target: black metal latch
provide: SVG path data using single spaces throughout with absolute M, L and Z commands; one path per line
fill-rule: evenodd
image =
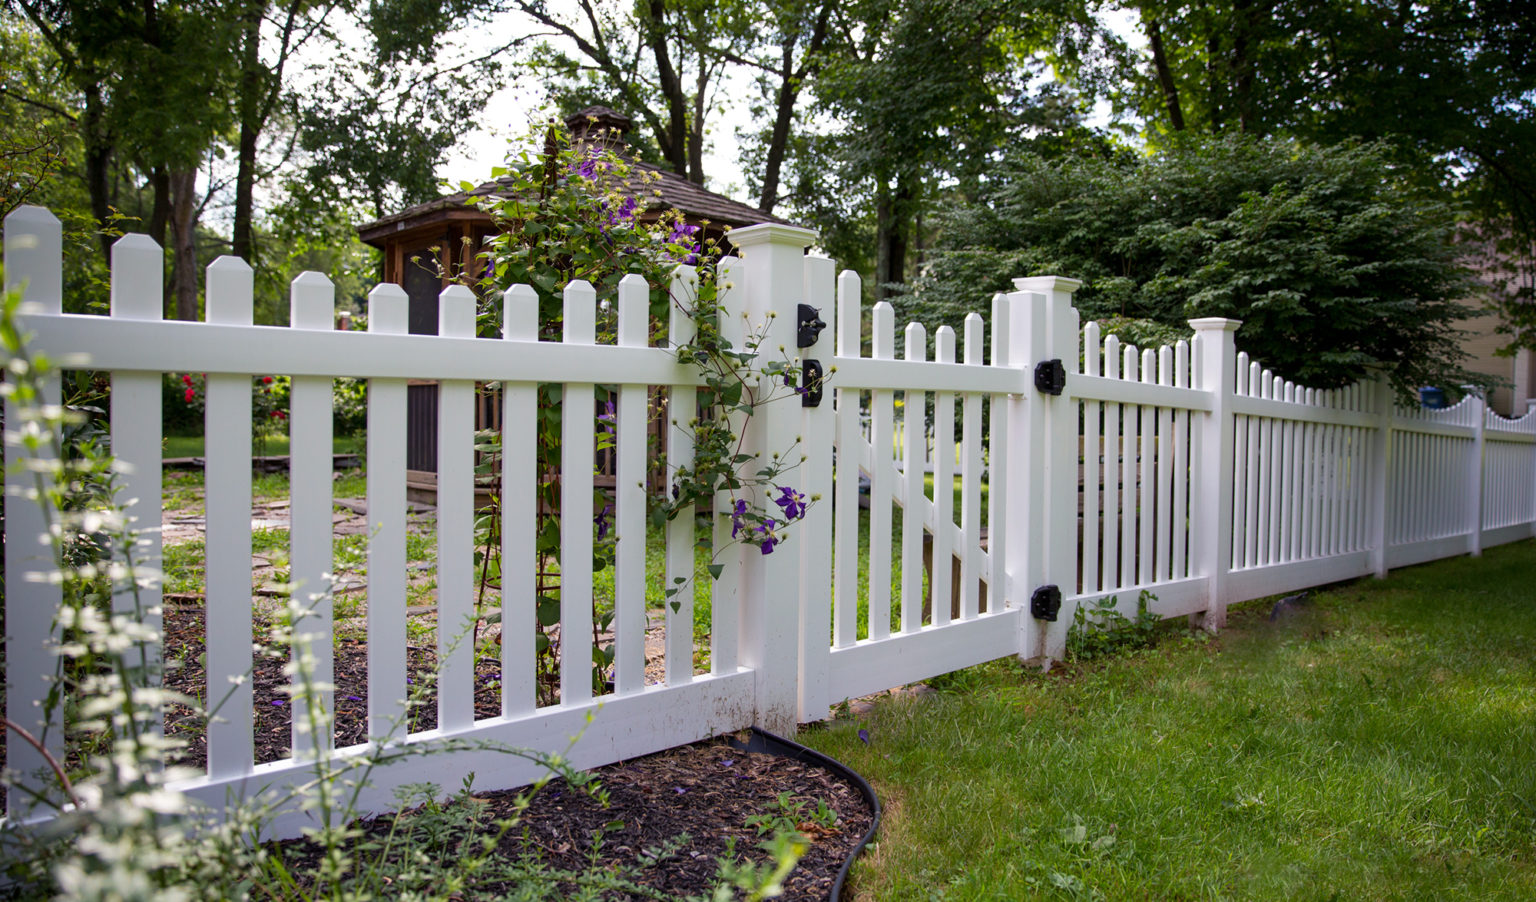
M 802 407 L 813 408 L 820 406 L 824 392 L 823 382 L 824 376 L 824 370 L 819 361 L 814 359 L 807 359 L 802 362 L 802 372 L 801 376 L 803 387 L 799 392 L 802 398 Z
M 1037 390 L 1045 394 L 1056 396 L 1061 395 L 1064 389 L 1066 380 L 1066 371 L 1061 359 L 1052 359 L 1038 363 L 1034 372 L 1034 383 Z
M 1058 585 L 1045 585 L 1036 589 L 1032 595 L 1030 603 L 1030 610 L 1031 616 L 1037 619 L 1056 623 L 1062 600 Z
M 819 335 L 826 327 L 826 323 L 820 319 L 818 309 L 802 302 L 798 305 L 797 326 L 797 347 L 802 348 L 811 347 L 817 342 Z

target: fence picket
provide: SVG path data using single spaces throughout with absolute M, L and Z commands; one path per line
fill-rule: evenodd
M 64 741 L 61 706 L 45 706 L 55 662 L 53 650 L 56 642 L 55 613 L 62 602 L 62 589 L 54 577 L 58 571 L 43 537 L 49 534 L 47 520 L 35 501 L 36 483 L 28 462 L 37 459 L 23 441 L 20 425 L 24 407 L 9 393 L 3 402 L 7 427 L 4 431 L 6 512 L 5 573 L 5 716 L 30 731 L 55 760 L 63 760 Z M 6 291 L 21 292 L 23 316 L 58 315 L 62 309 L 62 225 L 56 216 L 41 207 L 19 206 L 5 217 L 4 274 Z M 23 775 L 40 772 L 49 766 L 45 755 L 24 742 L 7 740 L 7 767 Z M 13 817 L 32 810 L 37 802 L 19 782 L 7 786 L 7 812 Z M 60 379 L 55 375 L 43 378 L 36 404 L 48 406 L 60 404 Z M 7 380 L 16 378 L 8 369 Z
M 921 629 L 924 593 L 923 553 L 924 509 L 928 502 L 924 490 L 925 445 L 922 438 L 926 413 L 926 393 L 909 389 L 904 393 L 902 421 L 907 438 L 903 452 L 903 473 L 905 481 L 901 575 L 901 630 L 904 634 Z M 904 360 L 926 362 L 926 331 L 922 325 L 914 322 L 907 326 L 905 331 Z
M 723 490 L 716 495 L 712 563 L 720 567 L 720 576 L 711 583 L 711 673 L 726 674 L 735 672 L 739 662 L 740 586 L 744 545 L 736 540 L 731 514 L 731 493 Z M 743 313 L 745 306 L 742 284 L 742 267 L 740 258 L 725 258 L 720 261 L 717 273 L 717 303 L 732 315 L 723 316 L 719 327 L 722 338 L 737 347 L 743 346 L 745 335 Z M 671 542 L 689 543 L 689 536 L 684 526 L 669 526 L 668 561 L 672 560 Z M 675 562 L 676 572 L 681 575 L 693 567 L 690 551 L 679 548 Z M 676 313 L 672 322 L 677 334 L 692 334 L 693 324 Z M 682 283 L 673 282 L 677 291 L 691 291 L 696 277 L 692 270 L 684 270 Z M 742 414 L 732 413 L 728 417 L 732 430 L 739 430 L 745 418 Z M 674 389 L 681 397 L 682 389 Z M 687 461 L 691 465 L 692 451 Z
M 1167 580 L 1171 578 L 1171 534 L 1174 525 L 1171 512 L 1173 469 L 1172 408 L 1159 406 L 1156 412 L 1157 480 L 1154 493 L 1156 522 L 1154 580 Z M 1158 349 L 1157 381 L 1159 385 L 1169 386 L 1173 385 L 1173 347 L 1166 345 Z
M 1081 544 L 1081 593 L 1091 593 L 1099 590 L 1099 555 L 1102 543 L 1099 513 L 1101 470 L 1101 403 L 1095 400 L 1086 400 L 1083 405 L 1082 426 L 1080 436 L 1083 510 L 1082 519 L 1083 538 Z M 1101 352 L 1100 329 L 1097 322 L 1089 322 L 1082 333 L 1084 373 L 1090 376 L 1101 376 Z
M 1138 584 L 1144 585 L 1155 581 L 1155 548 L 1156 502 L 1157 444 L 1155 406 L 1145 405 L 1139 406 L 1138 426 L 1140 433 L 1140 449 L 1138 465 L 1139 493 L 1138 523 L 1139 527 L 1138 570 Z M 1141 383 L 1155 384 L 1157 377 L 1157 365 L 1156 350 L 1146 349 L 1141 352 Z
M 853 645 L 857 638 L 859 539 L 860 517 L 859 466 L 864 440 L 860 430 L 861 390 L 836 386 L 837 426 L 837 457 L 834 490 L 834 604 L 833 647 L 842 649 Z M 838 276 L 836 340 L 838 358 L 847 360 L 861 357 L 861 283 L 857 273 L 846 271 Z
M 437 651 L 438 657 L 437 700 L 439 729 L 448 732 L 460 732 L 474 725 L 476 607 L 474 598 L 475 508 L 475 382 L 468 380 L 449 380 L 439 383 L 437 530 Z M 440 293 L 438 335 L 447 338 L 474 338 L 476 329 L 476 297 L 466 286 L 453 284 Z
M 1120 558 L 1119 539 L 1121 532 L 1123 481 L 1121 466 L 1122 405 L 1117 402 L 1106 402 L 1104 406 L 1103 442 L 1104 446 L 1103 480 L 1104 484 L 1103 523 L 1102 535 L 1103 589 L 1108 591 L 1125 585 Z M 1104 377 L 1113 380 L 1120 380 L 1121 354 L 1120 342 L 1117 336 L 1111 335 L 1104 340 Z
M 650 457 L 647 447 L 648 385 L 625 384 L 618 389 L 612 418 L 604 429 L 612 429 L 615 463 L 613 527 L 615 538 L 614 561 L 613 664 L 614 692 L 624 694 L 640 691 L 645 686 L 646 570 L 646 468 Z M 649 310 L 649 285 L 644 277 L 631 272 L 620 281 L 617 292 L 617 343 L 620 347 L 643 348 L 648 346 Z
M 303 616 L 295 622 L 296 653 L 309 656 L 312 680 L 319 686 L 319 711 L 334 712 L 333 600 L 328 579 L 334 568 L 333 503 L 333 379 L 321 376 L 292 376 L 289 421 L 290 453 L 290 578 Z M 333 283 L 321 273 L 304 272 L 293 281 L 290 292 L 290 323 L 292 329 L 330 332 L 334 327 L 335 305 Z M 327 752 L 334 744 L 333 731 L 323 718 L 310 719 L 313 707 L 295 708 L 291 734 L 295 758 Z
M 979 581 L 981 574 L 981 560 L 979 555 L 982 445 L 981 394 L 968 391 L 963 397 L 962 447 L 961 572 L 961 620 L 975 619 L 979 612 Z M 982 365 L 983 325 L 980 315 L 973 313 L 967 315 L 964 324 L 964 361 L 966 365 L 978 366 Z M 995 404 L 991 408 L 993 436 L 1000 427 L 1001 411 Z M 998 583 L 992 583 L 988 599 L 996 595 Z M 999 475 L 1004 468 L 995 466 L 991 470 L 993 476 Z M 997 322 L 994 318 L 993 326 L 995 343 L 997 332 Z M 994 447 L 992 460 L 997 461 L 998 448 Z M 992 536 L 993 548 L 998 548 L 997 538 Z M 997 496 L 989 494 L 989 502 L 995 501 Z M 989 485 L 989 493 L 997 490 Z
M 941 391 L 934 394 L 934 480 L 933 517 L 934 527 L 931 548 L 930 592 L 932 600 L 932 624 L 942 626 L 950 623 L 951 615 L 953 542 L 952 537 L 955 522 L 954 499 L 954 480 L 956 445 L 954 434 L 955 394 Z M 940 363 L 955 364 L 955 333 L 949 326 L 940 326 L 935 335 L 935 360 Z
M 405 491 L 406 381 L 398 378 L 374 378 L 368 388 L 367 474 L 368 548 L 367 622 L 368 648 L 368 730 L 371 738 L 379 738 L 408 727 L 406 656 L 407 585 L 404 564 L 406 557 L 406 496 Z M 389 335 L 403 335 L 408 333 L 408 297 L 400 286 L 384 284 L 373 289 L 368 296 L 368 332 Z
M 206 378 L 205 467 L 206 534 L 205 538 L 207 705 L 214 718 L 207 727 L 208 777 L 222 779 L 250 773 L 253 765 L 252 617 L 251 528 L 252 511 L 251 446 L 252 376 L 210 373 Z M 229 325 L 251 324 L 253 275 L 248 264 L 237 258 L 223 255 L 207 267 L 206 313 L 210 322 Z
M 537 606 L 540 587 L 536 543 L 538 504 L 513 504 L 515 498 L 538 498 L 537 429 L 516 428 L 516 424 L 538 422 L 538 389 L 536 384 L 508 382 L 503 385 L 503 404 L 501 508 L 501 712 L 508 717 L 534 712 L 537 702 L 536 668 Z M 526 343 L 538 341 L 539 299 L 532 287 L 518 284 L 505 293 L 502 341 Z
M 1006 512 L 1011 482 L 1006 462 L 1009 458 L 1008 398 L 1000 393 L 993 393 L 986 398 L 989 421 L 990 442 L 986 459 L 996 464 L 987 468 L 988 528 L 986 569 L 980 559 L 980 527 L 979 504 L 983 457 L 979 445 L 965 457 L 966 479 L 977 483 L 976 505 L 979 511 L 973 522 L 962 518 L 969 525 L 962 541 L 968 557 L 975 558 L 967 585 L 982 577 L 987 581 L 988 589 L 986 611 L 999 612 L 1007 606 L 1008 562 L 1002 549 L 1006 548 L 1008 523 Z M 991 366 L 1001 368 L 1016 366 L 1009 344 L 1011 310 L 1006 294 L 997 292 L 992 298 L 991 321 Z M 965 320 L 965 363 L 981 367 L 985 327 L 979 314 L 971 313 Z M 962 610 L 977 613 L 981 610 L 978 585 L 978 601 L 965 608 L 966 602 L 962 597 Z M 978 437 L 980 426 L 980 401 L 976 406 Z M 976 335 L 974 351 L 971 342 L 973 323 Z
M 1188 447 L 1189 437 L 1189 413 L 1182 409 L 1175 409 L 1173 416 L 1173 503 L 1172 507 L 1173 519 L 1172 549 L 1173 563 L 1172 579 L 1183 579 L 1189 575 L 1187 552 L 1189 475 Z M 1190 388 L 1189 344 L 1182 340 L 1175 345 L 1175 384 L 1181 388 Z
M 890 636 L 892 559 L 893 440 L 894 394 L 890 389 L 877 389 L 871 393 L 871 431 L 872 437 L 868 581 L 868 636 L 872 639 L 882 639 Z M 894 360 L 894 310 L 888 302 L 878 302 L 873 307 L 873 358 L 879 360 Z
M 161 568 L 162 474 L 161 466 L 162 378 L 158 372 L 118 372 L 111 375 L 111 450 L 122 466 L 119 471 L 119 500 L 124 503 L 123 515 L 141 534 L 131 562 L 138 576 L 130 589 L 113 594 L 113 613 L 133 619 L 160 636 L 162 592 L 158 582 L 143 580 L 142 572 Z M 117 240 L 112 247 L 111 314 L 113 318 L 153 321 L 162 320 L 164 255 L 160 247 L 146 235 L 128 234 Z M 144 645 L 144 661 L 153 686 L 159 684 L 161 653 L 159 640 Z M 149 728 L 156 736 L 163 731 L 159 717 Z M 129 563 L 120 549 L 114 556 L 119 563 Z
M 1121 587 L 1128 587 L 1137 584 L 1138 521 L 1140 514 L 1137 491 L 1139 474 L 1139 406 L 1127 403 L 1123 408 L 1123 443 L 1121 485 L 1122 506 L 1121 565 Z M 1121 379 L 1128 382 L 1138 381 L 1138 368 L 1139 354 L 1134 344 L 1123 347 Z
M 594 542 L 595 386 L 591 383 L 567 383 L 563 389 L 562 412 L 560 611 L 561 704 L 570 705 L 589 701 L 593 696 L 593 586 L 592 561 Z M 596 295 L 592 286 L 584 280 L 574 280 L 565 287 L 563 298 L 563 342 L 568 345 L 595 345 Z M 673 676 L 672 631 L 669 627 L 668 683 Z M 683 666 L 691 676 L 691 653 Z

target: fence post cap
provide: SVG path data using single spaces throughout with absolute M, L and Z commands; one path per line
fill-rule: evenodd
M 818 234 L 815 230 L 794 226 L 771 223 L 764 223 L 735 229 L 727 233 L 726 237 L 736 248 L 744 248 L 765 244 L 775 244 L 792 245 L 802 248 L 808 247 L 816 241 Z
M 1064 292 L 1070 294 L 1079 289 L 1083 283 L 1079 280 L 1053 275 L 1041 275 L 1043 276 L 1020 277 L 1012 280 L 1016 290 L 1045 293 L 1056 292 Z
M 12 224 L 31 223 L 60 226 L 61 222 L 55 214 L 45 207 L 34 205 L 21 205 L 6 216 L 4 221 L 8 227 Z
M 1216 331 L 1235 332 L 1242 324 L 1241 320 L 1218 317 L 1208 317 L 1188 320 L 1188 324 L 1196 331 Z

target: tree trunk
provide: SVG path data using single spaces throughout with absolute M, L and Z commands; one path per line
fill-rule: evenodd
M 232 254 L 254 265 L 256 261 L 253 228 L 253 200 L 258 138 L 261 126 L 259 121 L 263 87 L 259 54 L 260 40 L 261 9 L 253 6 L 254 14 L 248 15 L 243 27 L 238 113 L 240 126 L 232 239 Z
M 170 187 L 169 178 L 166 168 L 162 165 L 153 168 L 150 175 L 150 183 L 152 195 L 152 211 L 147 226 L 149 235 L 163 250 L 166 246 L 166 236 L 171 210 Z
M 197 263 L 194 231 L 196 204 L 195 186 L 197 169 L 173 170 L 169 176 L 172 197 L 171 208 L 172 247 L 173 255 L 172 280 L 176 319 L 191 321 L 198 319 L 197 300 Z
M 897 178 L 896 186 L 893 191 L 887 182 L 880 183 L 877 190 L 877 254 L 874 298 L 878 301 L 892 296 L 891 286 L 905 283 L 913 193 L 908 177 L 903 175 Z
M 1176 83 L 1173 77 L 1163 45 L 1159 20 L 1154 17 L 1146 17 L 1144 12 L 1143 22 L 1152 54 L 1156 75 L 1161 88 L 1171 127 L 1178 132 L 1184 130 L 1185 126 Z
M 105 105 L 99 84 L 85 90 L 85 108 L 82 114 L 81 133 L 84 146 L 86 178 L 92 215 L 100 231 L 99 239 L 105 260 L 110 267 L 112 238 L 107 232 L 111 210 L 109 187 L 109 174 L 112 149 L 105 123 Z
M 660 0 L 651 0 L 649 7 L 648 40 L 657 68 L 659 86 L 668 110 L 668 125 L 665 133 L 658 136 L 662 152 L 672 170 L 684 178 L 688 177 L 686 101 L 679 76 L 670 58 L 664 28 L 665 4 Z
M 779 74 L 780 82 L 776 96 L 775 118 L 765 161 L 759 209 L 770 214 L 777 205 L 782 166 L 800 90 L 807 78 L 819 65 L 817 57 L 826 40 L 833 2 L 826 2 L 819 11 L 809 43 L 802 58 L 803 65 L 796 71 L 793 65 L 794 50 L 799 35 L 788 37 L 784 46 Z

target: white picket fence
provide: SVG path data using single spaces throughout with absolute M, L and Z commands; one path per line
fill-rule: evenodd
M 1114 595 L 1128 609 L 1145 588 L 1161 617 L 1197 614 L 1218 629 L 1229 604 L 1529 537 L 1536 526 L 1536 414 L 1503 421 L 1472 396 L 1448 411 L 1395 410 L 1383 382 L 1318 393 L 1280 380 L 1234 351 L 1233 320 L 1195 320 L 1192 342 L 1140 351 L 1079 325 L 1068 278 L 1031 277 L 992 301 L 990 323 L 972 313 L 961 334 L 909 324 L 898 359 L 893 308 L 874 305 L 871 356 L 862 356 L 861 283 L 806 251 L 814 233 L 770 224 L 732 232 L 741 259 L 725 260 L 723 304 L 767 331 L 763 347 L 794 346 L 797 303 L 837 312 L 814 345 L 799 350 L 830 373 L 828 396 L 817 408 L 776 401 L 746 424 L 746 448 L 761 456 L 794 447 L 807 458 L 786 480 L 822 498 L 770 556 L 736 545 L 717 555 L 708 648 L 695 649 L 691 592 L 665 610 L 664 677 L 646 680 L 645 505 L 647 391 L 662 387 L 671 410 L 692 410 L 698 377 L 664 348 L 647 347 L 646 286 L 633 276 L 619 287 L 617 343 L 595 344 L 595 294 L 583 282 L 566 289 L 563 342 L 538 342 L 535 295 L 525 288 L 509 291 L 504 340 L 473 339 L 474 297 L 457 286 L 443 292 L 440 336 L 406 335 L 406 295 L 395 285 L 370 292 L 368 333 L 332 332 L 333 289 L 313 272 L 293 282 L 291 327 L 253 327 L 250 269 L 224 257 L 208 268 L 207 323 L 161 322 L 162 252 L 143 236 L 125 236 L 114 249 L 111 317 L 61 315 L 60 227 L 47 211 L 22 207 L 5 222 L 6 282 L 24 287 L 35 348 L 112 373 L 113 450 L 129 467 L 130 513 L 151 528 L 160 521 L 160 382 L 163 372 L 207 372 L 207 695 L 221 697 L 251 668 L 250 376 L 291 374 L 292 578 L 316 586 L 331 567 L 331 379 L 368 379 L 368 719 L 374 736 L 402 715 L 406 695 L 405 380 L 441 381 L 437 574 L 440 623 L 467 622 L 473 596 L 473 383 L 502 382 L 506 424 L 532 421 L 538 383 L 563 383 L 570 404 L 588 403 L 594 384 L 619 385 L 616 425 L 614 681 L 611 691 L 594 696 L 591 679 L 593 419 L 564 417 L 560 703 L 536 705 L 534 505 L 503 510 L 502 711 L 476 719 L 468 643 L 439 648 L 438 728 L 396 740 L 411 745 L 470 738 L 559 751 L 577 734 L 573 763 L 592 767 L 753 724 L 784 733 L 825 716 L 836 702 L 1003 656 L 1060 656 L 1075 606 Z M 35 544 L 40 518 L 13 500 L 6 521 L 7 715 L 39 731 L 59 595 Z M 243 682 L 209 729 L 207 773 L 178 786 L 209 804 L 305 781 L 317 755 L 356 755 L 295 730 L 292 759 L 254 764 L 250 681 Z M 534 778 L 533 766 L 477 750 L 432 758 L 432 780 L 450 786 L 471 772 L 507 786 Z M 531 499 L 536 478 L 533 430 L 506 430 L 502 497 Z M 665 530 L 666 583 L 693 575 L 697 553 L 691 516 Z M 322 598 L 307 626 L 323 683 L 331 677 L 332 611 Z M 383 769 L 362 802 L 377 810 L 420 772 Z M 937 427 L 930 441 L 895 442 L 906 416 L 922 417 L 931 393 Z M 1057 358 L 1069 373 L 1060 396 L 1035 389 L 1034 366 Z M 1057 585 L 1064 602 L 1054 623 L 1029 615 L 1033 592 Z M 20 491 L 22 446 L 6 433 L 7 493 Z M 692 459 L 686 431 L 672 430 L 666 456 L 673 467 Z M 27 773 L 43 759 L 13 741 L 9 766 Z M 728 544 L 731 524 L 723 498 L 714 505 L 717 546 Z M 274 827 L 288 835 L 309 822 L 296 811 Z M 860 518 L 860 470 L 869 475 L 869 514 Z M 686 296 L 693 273 L 680 267 L 673 289 Z M 146 532 L 151 559 L 160 556 L 159 534 Z M 671 334 L 683 335 L 689 320 L 674 314 Z

